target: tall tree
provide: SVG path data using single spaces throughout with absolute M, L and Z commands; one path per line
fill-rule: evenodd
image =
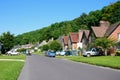
M 68 21 L 64 21 L 57 23 L 55 23 L 47 27 L 45 27 L 41 29 L 37 30 L 22 34 L 23 35 L 19 35 L 16 37 L 15 38 L 16 45 L 19 44 L 25 44 L 31 42 L 29 43 L 42 42 L 44 40 L 48 40 L 53 37 L 55 39 L 56 39 L 60 36 L 62 35 L 66 35 L 70 33 L 68 32 L 76 32 L 80 29 L 91 29 L 91 26 L 97 26 L 99 25 L 99 21 L 102 20 L 107 20 L 111 22 L 109 23 L 114 23 L 120 21 L 120 1 L 117 2 L 112 4 L 111 4 L 108 6 L 107 6 L 100 10 L 92 11 L 88 14 L 84 13 L 81 15 L 80 16 L 80 17 L 73 19 L 75 20 Z
M 9 32 L 7 32 L 3 33 L 0 37 L 0 41 L 2 42 L 3 49 L 2 47 L 2 53 L 4 53 L 10 50 L 14 45 L 14 35 Z
M 110 5 L 105 7 L 101 10 L 102 12 L 102 19 L 104 20 L 108 20 L 112 23 L 114 23 L 118 21 L 120 21 L 120 1 L 118 1 L 118 2 L 110 4 Z
M 62 48 L 62 47 L 60 43 L 57 41 L 56 40 L 52 41 L 49 45 L 49 47 L 50 49 L 55 51 L 63 49 Z
M 79 17 L 73 20 L 77 26 L 80 26 L 81 24 L 85 25 L 86 23 L 86 17 L 89 16 L 85 13 L 81 13 L 83 14 Z

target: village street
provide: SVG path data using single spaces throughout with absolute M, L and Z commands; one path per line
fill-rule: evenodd
M 18 80 L 120 80 L 120 70 L 116 70 L 107 68 L 99 67 L 87 64 L 74 62 L 68 60 L 55 58 L 45 57 L 43 56 L 34 55 L 30 56 L 27 56 L 27 58 L 24 66 L 22 72 L 19 77 Z

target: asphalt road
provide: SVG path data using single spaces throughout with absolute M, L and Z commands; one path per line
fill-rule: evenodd
M 87 64 L 74 62 L 67 60 L 59 59 L 55 58 L 43 57 L 45 56 L 31 55 L 33 56 L 28 56 L 24 66 L 20 75 L 18 79 L 19 80 L 120 80 L 120 70 L 115 70 L 107 68 L 99 67 Z

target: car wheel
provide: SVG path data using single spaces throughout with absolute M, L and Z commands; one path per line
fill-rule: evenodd
M 88 57 L 92 56 L 88 53 L 87 56 Z

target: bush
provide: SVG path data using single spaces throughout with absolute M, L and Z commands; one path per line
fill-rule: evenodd
M 120 50 L 117 50 L 116 53 L 117 56 L 120 56 Z
M 44 45 L 41 47 L 42 51 L 46 51 L 49 50 L 49 45 L 47 44 L 45 45 Z
M 57 41 L 56 40 L 52 41 L 49 45 L 49 49 L 52 50 L 57 51 L 62 49 L 62 47 L 60 43 Z

